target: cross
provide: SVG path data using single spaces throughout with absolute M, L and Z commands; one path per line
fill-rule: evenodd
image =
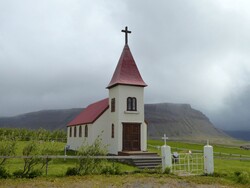
M 126 25 L 125 30 L 122 30 L 120 31 L 125 33 L 125 44 L 128 44 L 128 33 L 131 33 L 131 31 L 129 31 L 127 26 Z
M 166 146 L 166 141 L 168 140 L 168 136 L 167 138 L 165 133 L 163 138 L 162 136 L 163 141 L 164 139 L 164 143 Z

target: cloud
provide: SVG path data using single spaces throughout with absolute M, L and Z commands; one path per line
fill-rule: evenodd
M 142 75 L 148 86 L 145 91 L 145 103 L 163 102 L 188 103 L 207 114 L 214 123 L 220 127 L 227 128 L 227 118 L 229 111 L 233 111 L 238 101 L 247 101 L 250 73 L 249 55 L 250 45 L 250 27 L 248 23 L 250 19 L 249 7 L 250 2 L 242 0 L 238 1 L 228 0 L 183 1 L 179 0 L 169 1 L 160 0 L 156 2 L 146 1 L 116 1 L 112 0 L 104 1 L 76 1 L 52 0 L 36 1 L 26 0 L 21 2 L 17 1 L 0 1 L 0 8 L 0 105 L 0 116 L 11 115 L 43 109 L 83 107 L 94 101 L 107 97 L 108 92 L 105 88 L 110 81 L 124 44 L 124 35 L 119 31 L 128 25 L 132 32 L 129 37 L 129 45 Z M 243 120 L 248 120 L 247 115 L 239 115 L 233 120 L 242 120 L 242 127 L 246 127 Z M 241 114 L 245 114 L 249 111 L 248 106 L 243 106 Z

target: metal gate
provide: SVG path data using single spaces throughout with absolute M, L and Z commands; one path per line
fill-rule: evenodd
M 179 156 L 177 157 L 174 155 L 172 155 L 172 171 L 174 174 L 183 175 L 199 175 L 204 173 L 204 157 L 203 153 L 182 153 L 177 155 Z

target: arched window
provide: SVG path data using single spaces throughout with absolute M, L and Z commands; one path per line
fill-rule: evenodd
M 85 137 L 88 137 L 88 125 L 85 125 Z
M 127 111 L 137 111 L 137 101 L 135 97 L 128 97 L 127 100 Z
M 74 137 L 78 136 L 77 135 L 77 127 L 75 125 L 74 130 Z
M 79 137 L 82 137 L 82 126 L 79 126 Z
M 114 138 L 114 124 L 112 124 L 111 129 L 111 138 Z
M 69 137 L 72 137 L 72 127 L 70 127 L 69 130 Z

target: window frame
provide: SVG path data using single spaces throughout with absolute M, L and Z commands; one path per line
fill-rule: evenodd
M 74 126 L 74 137 L 77 137 L 77 126 Z
M 82 137 L 82 126 L 80 124 L 79 129 L 79 137 Z
M 127 111 L 137 111 L 137 101 L 136 97 L 128 97 L 127 100 Z
M 84 133 L 84 137 L 87 138 L 88 136 L 88 125 L 85 125 L 84 131 L 85 129 Z
M 113 99 L 112 97 L 111 102 L 111 112 L 115 112 L 115 102 L 116 102 L 114 97 Z
M 114 138 L 114 124 L 112 124 L 111 127 L 111 138 Z
M 72 127 L 69 127 L 69 137 L 72 137 Z

